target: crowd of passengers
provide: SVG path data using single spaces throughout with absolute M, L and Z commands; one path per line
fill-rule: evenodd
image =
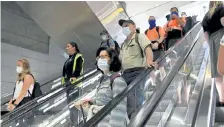
M 96 88 L 96 92 L 94 98 L 79 101 L 75 103 L 75 107 L 79 109 L 82 107 L 87 115 L 87 120 L 91 118 L 92 116 L 121 92 L 147 68 L 157 67 L 156 60 L 165 53 L 164 52 L 176 44 L 193 25 L 187 26 L 187 24 L 194 24 L 190 23 L 191 17 L 188 17 L 184 11 L 179 17 L 179 13 L 178 8 L 174 7 L 170 9 L 170 14 L 166 16 L 168 22 L 162 27 L 156 25 L 156 20 L 154 16 L 149 16 L 148 22 L 150 27 L 143 33 L 140 33 L 140 29 L 136 29 L 136 24 L 131 20 L 125 20 L 121 19 L 118 23 L 122 28 L 123 34 L 127 37 L 120 46 L 112 39 L 107 31 L 103 31 L 100 35 L 102 39 L 100 46 L 96 54 L 96 65 L 99 71 L 101 71 L 103 75 L 99 83 Z M 210 50 L 211 65 L 212 77 L 216 79 L 216 86 L 219 96 L 219 106 L 224 106 L 224 81 L 223 77 L 224 73 L 224 27 L 224 9 L 222 1 L 211 1 L 209 5 L 209 10 L 204 17 L 202 24 L 208 44 L 209 44 Z M 33 99 L 32 95 L 35 94 L 36 87 L 35 86 L 36 82 L 34 77 L 30 71 L 30 67 L 29 62 L 25 59 L 21 59 L 17 61 L 17 67 L 16 71 L 18 75 L 13 95 L 8 105 L 8 110 L 12 111 L 16 108 Z M 124 127 L 128 124 L 129 120 L 132 116 L 133 111 L 128 111 L 128 108 L 133 108 L 132 100 L 135 100 L 138 104 L 142 104 L 142 92 L 138 90 L 137 94 L 126 98 L 113 109 L 110 114 L 105 117 L 98 125 L 104 127 L 108 126 L 115 127 Z M 62 76 L 62 84 L 74 84 L 79 76 L 83 73 L 84 58 L 80 52 L 76 42 L 68 42 L 66 49 L 69 56 L 64 65 Z M 135 89 L 140 89 L 137 85 Z

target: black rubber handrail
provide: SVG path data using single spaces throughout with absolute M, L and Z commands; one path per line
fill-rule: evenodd
M 9 116 L 13 114 L 15 114 L 20 111 L 24 109 L 26 109 L 32 105 L 38 102 L 36 101 L 39 100 L 39 99 L 44 97 L 48 95 L 48 94 L 53 92 L 59 89 L 64 87 L 63 83 L 62 85 L 56 87 L 52 89 L 48 92 L 39 97 L 34 99 L 27 103 L 23 105 L 18 108 L 17 108 L 13 111 L 6 114 L 2 116 L 2 119 L 4 119 L 4 118 Z M 89 73 L 84 73 L 86 74 L 83 74 L 79 77 L 83 77 L 85 75 Z M 92 68 L 92 69 L 93 70 L 89 71 L 90 72 L 96 70 L 96 68 Z M 97 73 L 97 70 L 95 73 L 91 74 L 91 76 Z M 56 92 L 55 94 L 57 94 Z
M 174 78 L 178 72 L 182 67 L 182 66 L 190 54 L 196 44 L 197 40 L 198 42 L 199 37 L 194 39 L 192 45 L 185 50 L 184 54 L 180 57 L 178 59 L 174 66 L 175 66 L 165 78 L 162 82 L 161 85 L 162 86 L 159 91 L 155 92 L 151 95 L 150 99 L 145 102 L 145 103 L 134 118 L 132 119 L 128 125 L 128 127 L 140 127 L 145 126 L 145 125 L 148 121 L 148 120 L 151 116 L 159 103 L 163 97 Z
M 111 101 L 103 108 L 89 120 L 82 126 L 85 127 L 93 127 L 97 125 L 100 121 L 104 119 L 104 117 L 108 115 L 123 99 L 124 98 L 134 89 L 142 79 L 152 71 L 152 69 L 147 69 L 144 73 L 140 74 L 131 84 L 129 84 L 127 88 L 126 88 Z M 201 23 L 197 23 L 185 36 L 181 39 L 179 43 L 170 48 L 171 49 L 167 51 L 164 56 L 160 57 L 156 62 L 160 63 L 169 53 L 171 53 L 174 48 L 178 46 L 181 42 L 185 40 L 185 38 Z M 183 59 L 185 57 L 180 57 L 180 59 Z M 194 46 L 195 44 L 196 43 L 191 44 Z M 142 118 L 141 116 L 138 118 Z M 162 84 L 161 86 L 163 86 Z

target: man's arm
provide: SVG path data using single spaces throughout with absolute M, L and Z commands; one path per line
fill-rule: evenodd
M 159 31 L 160 37 L 158 40 L 159 43 L 163 42 L 165 33 L 166 32 L 162 29 L 164 28 L 159 27 Z
M 151 42 L 145 34 L 139 34 L 139 42 L 141 47 L 144 52 L 145 52 L 147 65 L 149 66 L 153 65 L 153 54 L 152 50 L 150 46 Z
M 179 25 L 183 27 L 184 27 L 185 23 L 181 18 L 177 17 L 176 18 L 176 19 Z
M 147 46 L 145 49 L 146 58 L 148 66 L 149 65 L 151 65 L 153 61 L 153 54 L 152 50 L 150 46 Z

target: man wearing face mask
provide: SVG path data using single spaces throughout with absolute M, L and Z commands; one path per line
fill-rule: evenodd
M 150 25 L 149 29 L 146 30 L 145 33 L 149 40 L 152 42 L 151 47 L 153 51 L 154 59 L 154 61 L 159 58 L 162 54 L 165 48 L 165 46 L 163 42 L 164 40 L 164 36 L 165 32 L 164 32 L 163 28 L 159 27 L 161 26 L 156 26 L 156 21 L 154 16 L 150 16 L 148 22 L 149 20 L 149 25 Z
M 171 20 L 169 21 L 168 22 L 164 28 L 167 36 L 166 39 L 166 44 L 167 48 L 165 49 L 168 49 L 174 45 L 182 36 L 182 30 L 185 25 L 185 22 L 179 17 L 178 13 L 178 9 L 175 7 L 174 7 L 170 9 L 170 14 L 171 12 L 170 16 Z
M 153 62 L 153 55 L 152 50 L 150 45 L 151 43 L 150 41 L 145 34 L 139 33 L 141 34 L 136 33 L 136 27 L 135 23 L 131 20 L 125 20 L 121 19 L 118 23 L 122 28 L 123 34 L 127 37 L 121 45 L 120 59 L 121 59 L 122 66 L 123 72 L 122 76 L 128 85 L 137 78 L 140 74 L 144 72 L 145 68 L 145 67 L 149 67 L 156 66 L 155 62 Z M 128 98 L 128 110 L 129 118 L 135 110 L 136 109 L 143 104 L 144 98 L 143 92 L 144 84 L 140 83 L 136 86 L 136 91 L 130 94 Z M 137 102 L 134 104 L 132 103 Z
M 122 64 L 123 72 L 123 77 L 127 83 L 128 84 L 129 84 L 144 70 L 145 66 L 150 67 L 157 65 L 153 62 L 153 55 L 152 50 L 150 46 L 151 42 L 150 41 L 145 34 L 137 34 L 136 32 L 136 28 L 135 23 L 131 20 L 125 20 L 121 19 L 118 23 L 122 28 L 123 34 L 127 37 L 123 43 L 122 42 L 120 56 Z M 146 59 L 146 64 L 145 61 L 145 57 Z
M 104 30 L 104 31 L 100 33 L 100 34 L 102 41 L 100 47 L 106 47 L 110 48 L 115 49 L 115 44 L 113 39 L 111 39 L 107 31 Z

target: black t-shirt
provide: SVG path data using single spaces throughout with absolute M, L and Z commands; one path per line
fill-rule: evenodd
M 223 28 L 223 27 L 220 20 L 223 16 L 224 18 L 224 6 L 220 6 L 216 8 L 214 13 L 212 17 L 210 19 L 209 16 L 209 12 L 207 12 L 203 19 L 202 24 L 204 31 L 207 31 L 209 35 L 210 35 L 215 32 L 222 28 Z

